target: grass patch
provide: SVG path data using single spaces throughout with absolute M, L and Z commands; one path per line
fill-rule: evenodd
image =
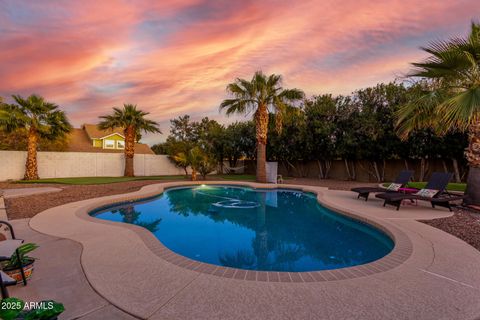
M 465 192 L 466 190 L 466 183 L 449 183 L 447 187 L 447 191 L 452 191 Z M 410 182 L 406 185 L 411 188 L 422 189 L 427 185 L 427 182 Z M 389 183 L 384 183 L 383 186 L 387 187 L 391 184 Z
M 255 175 L 241 174 L 225 174 L 221 175 L 213 175 L 208 177 L 211 178 L 209 177 L 215 178 L 219 178 L 224 180 L 241 181 L 254 181 L 256 180 L 256 176 Z
M 131 177 L 89 177 L 67 178 L 56 178 L 33 180 L 25 181 L 21 180 L 16 183 L 22 183 L 26 184 L 33 183 L 59 184 L 80 185 L 87 185 L 104 184 L 124 182 L 134 181 L 155 180 L 185 180 L 185 175 L 169 175 L 167 176 L 153 176 Z
M 447 187 L 447 190 L 450 191 L 456 191 L 465 192 L 466 190 L 466 183 L 449 183 Z M 408 182 L 408 187 L 420 189 L 425 188 L 427 182 L 410 182 L 409 184 Z

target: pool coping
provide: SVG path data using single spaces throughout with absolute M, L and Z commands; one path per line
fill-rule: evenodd
M 157 184 L 146 186 L 136 192 L 101 198 L 91 199 L 95 201 L 78 209 L 75 214 L 78 218 L 96 223 L 123 227 L 135 232 L 142 240 L 151 252 L 165 261 L 182 268 L 193 271 L 223 278 L 248 281 L 297 283 L 312 282 L 337 281 L 364 277 L 388 271 L 399 266 L 409 259 L 413 251 L 413 246 L 411 241 L 405 233 L 393 225 L 385 221 L 363 216 L 351 211 L 339 208 L 328 203 L 324 198 L 324 194 L 321 187 L 294 185 L 285 185 L 263 184 L 250 182 L 192 181 L 190 182 L 176 182 Z M 151 232 L 144 228 L 133 224 L 103 220 L 90 216 L 90 212 L 94 211 L 106 206 L 139 201 L 160 195 L 166 190 L 172 188 L 194 186 L 203 184 L 210 185 L 245 186 L 255 189 L 288 189 L 314 193 L 319 203 L 327 208 L 340 214 L 375 227 L 389 236 L 394 243 L 394 248 L 386 256 L 369 263 L 350 267 L 327 270 L 299 272 L 284 272 L 248 270 L 219 266 L 190 259 L 172 251 L 162 244 Z

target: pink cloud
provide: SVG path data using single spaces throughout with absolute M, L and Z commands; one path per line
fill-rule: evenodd
M 158 1 L 139 0 L 135 1 L 80 1 L 64 2 L 60 8 L 56 2 L 45 1 L 24 3 L 17 7 L 15 0 L 0 3 L 0 75 L 0 95 L 39 93 L 63 106 L 76 124 L 95 121 L 98 116 L 125 102 L 135 103 L 151 113 L 152 117 L 163 122 L 186 112 L 195 115 L 214 114 L 225 95 L 225 86 L 237 77 L 250 77 L 257 69 L 284 75 L 285 86 L 302 88 L 309 94 L 328 92 L 346 94 L 357 88 L 373 85 L 380 81 L 389 81 L 408 70 L 410 63 L 424 57 L 418 46 L 435 39 L 466 33 L 473 12 L 480 12 L 480 3 L 474 0 L 417 2 L 413 0 L 372 2 L 367 0 L 325 1 L 304 1 L 297 3 L 273 0 L 262 1 L 226 2 L 200 0 Z

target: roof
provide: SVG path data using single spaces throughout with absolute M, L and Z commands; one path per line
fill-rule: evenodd
M 122 149 L 105 149 L 93 146 L 92 142 L 85 130 L 77 128 L 74 128 L 68 136 L 68 148 L 64 151 L 75 152 L 81 152 L 104 153 L 122 153 L 125 151 Z M 135 153 L 138 154 L 154 154 L 154 153 L 147 144 L 137 143 L 135 145 Z
M 81 127 L 83 127 L 87 134 L 90 139 L 100 139 L 113 134 L 118 134 L 122 136 L 123 137 L 124 136 L 124 132 L 123 128 L 117 128 L 104 130 L 100 130 L 97 126 L 98 125 L 89 124 L 85 124 Z

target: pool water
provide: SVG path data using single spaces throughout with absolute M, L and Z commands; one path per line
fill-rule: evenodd
M 144 201 L 136 202 L 105 208 L 92 212 L 92 216 L 102 219 L 139 225 L 149 230 L 170 250 L 194 260 L 217 265 L 243 269 L 265 271 L 306 271 L 334 269 L 364 264 L 378 259 L 389 253 L 393 247 L 393 241 L 381 231 L 371 226 L 336 213 L 320 205 L 315 195 L 299 191 L 279 189 L 270 190 L 228 186 L 207 186 L 203 185 L 169 189 L 159 196 Z

